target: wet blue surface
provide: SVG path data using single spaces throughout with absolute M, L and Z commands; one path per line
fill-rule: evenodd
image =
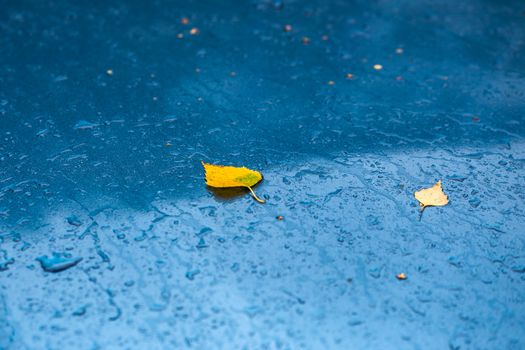
M 107 3 L 1 1 L 0 10 L 0 349 L 177 349 L 525 349 L 525 101 L 525 3 L 518 1 L 231 1 L 169 1 Z M 205 187 L 201 161 L 260 169 L 265 180 L 255 189 L 268 203 L 257 204 L 246 191 L 214 192 Z M 441 179 L 451 202 L 448 206 L 426 209 L 421 221 L 413 192 Z M 395 279 L 403 271 L 407 280 Z

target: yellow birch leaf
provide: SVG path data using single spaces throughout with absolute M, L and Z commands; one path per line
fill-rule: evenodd
M 428 206 L 443 206 L 448 204 L 448 197 L 443 191 L 440 179 L 435 185 L 429 188 L 423 189 L 414 193 L 414 197 L 420 202 L 420 205 L 423 209 Z
M 205 172 L 205 176 L 206 184 L 211 187 L 220 188 L 245 187 L 249 189 L 254 199 L 263 204 L 265 201 L 257 197 L 251 186 L 253 186 L 262 180 L 262 174 L 257 171 L 251 170 L 245 167 L 239 167 L 216 165 L 202 162 Z

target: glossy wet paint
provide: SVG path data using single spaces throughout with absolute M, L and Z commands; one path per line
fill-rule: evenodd
M 525 349 L 524 123 L 525 61 L 525 5 L 518 1 L 245 1 L 131 1 L 115 4 L 62 1 L 1 1 L 0 9 L 0 349 L 177 349 Z M 255 189 L 267 204 L 256 203 L 246 191 L 213 191 L 205 186 L 201 162 L 245 166 L 261 171 L 265 180 Z M 451 202 L 447 207 L 427 208 L 421 218 L 413 193 L 440 180 Z M 398 273 L 406 273 L 407 280 L 395 279 Z

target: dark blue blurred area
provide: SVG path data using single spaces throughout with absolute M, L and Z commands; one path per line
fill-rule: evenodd
M 234 349 L 525 349 L 525 172 L 525 3 L 521 1 L 209 1 L 133 1 L 117 2 L 0 0 L 0 349 L 134 349 L 213 348 Z M 244 191 L 226 197 L 205 187 L 201 162 L 245 166 L 261 171 L 266 179 L 256 190 L 268 203 L 259 206 Z M 427 208 L 421 220 L 412 192 L 441 179 L 452 203 L 444 208 Z M 36 258 L 55 255 L 76 265 L 55 273 L 43 270 Z M 410 276 L 405 282 L 394 279 L 401 271 Z

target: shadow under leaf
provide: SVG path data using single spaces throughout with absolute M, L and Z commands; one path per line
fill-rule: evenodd
M 208 190 L 214 194 L 215 198 L 219 201 L 231 201 L 250 194 L 249 189 L 244 187 L 235 187 L 221 188 L 206 186 Z M 255 188 L 259 186 L 257 184 L 251 188 Z

